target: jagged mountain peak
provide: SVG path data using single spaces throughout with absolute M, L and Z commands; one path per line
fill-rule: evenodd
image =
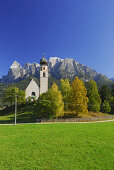
M 54 60 L 61 61 L 65 60 L 58 57 L 50 57 L 49 62 L 53 61 Z
M 58 57 L 50 57 L 49 61 L 49 65 L 51 68 L 55 66 L 55 65 L 64 61 L 65 60 Z
M 19 64 L 17 61 L 14 61 L 10 68 L 12 69 L 15 68 L 21 68 L 20 62 Z

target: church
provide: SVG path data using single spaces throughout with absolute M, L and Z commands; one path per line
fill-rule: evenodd
M 48 91 L 48 67 L 47 60 L 43 57 L 40 61 L 40 85 L 39 87 L 33 78 L 27 87 L 25 91 L 26 99 L 26 100 L 30 97 L 33 99 L 38 99 L 39 95 Z

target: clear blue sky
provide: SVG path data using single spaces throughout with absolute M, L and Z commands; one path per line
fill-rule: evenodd
M 39 62 L 39 60 L 42 56 L 43 51 L 45 51 L 47 60 L 49 57 L 72 58 L 81 63 L 90 67 L 94 69 L 98 72 L 104 74 L 110 78 L 114 76 L 114 0 L 0 0 L 0 77 L 8 72 L 10 66 L 14 60 L 18 61 L 22 65 L 27 62 Z

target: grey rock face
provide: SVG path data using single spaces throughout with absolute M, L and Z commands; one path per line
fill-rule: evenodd
M 12 82 L 18 79 L 19 78 L 21 78 L 23 74 L 23 69 L 19 63 L 15 61 L 14 61 L 10 68 L 8 72 L 8 75 L 7 76 L 3 76 L 2 80 L 5 82 Z
M 18 81 L 22 79 L 26 78 L 30 76 L 34 76 L 38 74 L 40 65 L 36 63 L 30 64 L 32 63 L 27 63 L 22 67 L 18 62 L 14 61 L 14 62 L 11 66 L 8 72 L 7 76 L 3 76 L 2 78 L 2 82 L 12 83 L 13 82 Z
M 23 68 L 25 73 L 25 76 L 26 78 L 30 76 L 34 76 L 37 75 L 39 70 L 40 65 L 37 63 L 32 63 L 34 64 L 28 63 L 26 63 Z M 38 76 L 36 76 L 36 77 L 37 77 Z
M 57 79 L 66 78 L 70 78 L 68 79 L 73 80 L 75 76 L 77 76 L 82 79 L 82 80 L 86 82 L 92 79 L 96 81 L 102 80 L 103 81 L 109 81 L 109 79 L 105 76 L 101 74 L 99 74 L 94 70 L 84 65 L 79 63 L 73 59 L 68 58 L 64 59 L 63 59 L 56 57 L 51 57 L 49 60 L 48 65 L 49 75 Z M 20 79 L 24 79 L 30 76 L 32 76 L 38 78 L 39 78 L 39 73 L 40 65 L 37 63 L 26 63 L 23 67 L 18 63 L 15 61 L 10 68 L 7 76 L 3 76 L 2 78 L 2 82 L 6 82 L 11 83 L 9 82 L 19 81 Z
M 54 57 L 53 59 L 52 57 L 50 61 L 49 59 L 49 62 L 50 72 L 53 77 L 61 79 L 59 78 L 67 78 L 72 79 L 76 76 L 80 77 L 78 78 L 83 78 L 84 81 L 87 81 L 91 79 L 95 79 L 93 78 L 99 74 L 94 70 L 91 69 L 86 66 L 83 66 L 85 65 L 79 63 L 72 59 L 68 58 L 60 60 L 61 59 L 57 60 L 58 59 Z M 53 68 L 52 66 L 53 64 Z

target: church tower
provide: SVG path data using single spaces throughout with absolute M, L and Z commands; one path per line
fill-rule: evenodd
M 48 91 L 48 71 L 47 60 L 43 57 L 40 61 L 40 94 L 44 93 Z

